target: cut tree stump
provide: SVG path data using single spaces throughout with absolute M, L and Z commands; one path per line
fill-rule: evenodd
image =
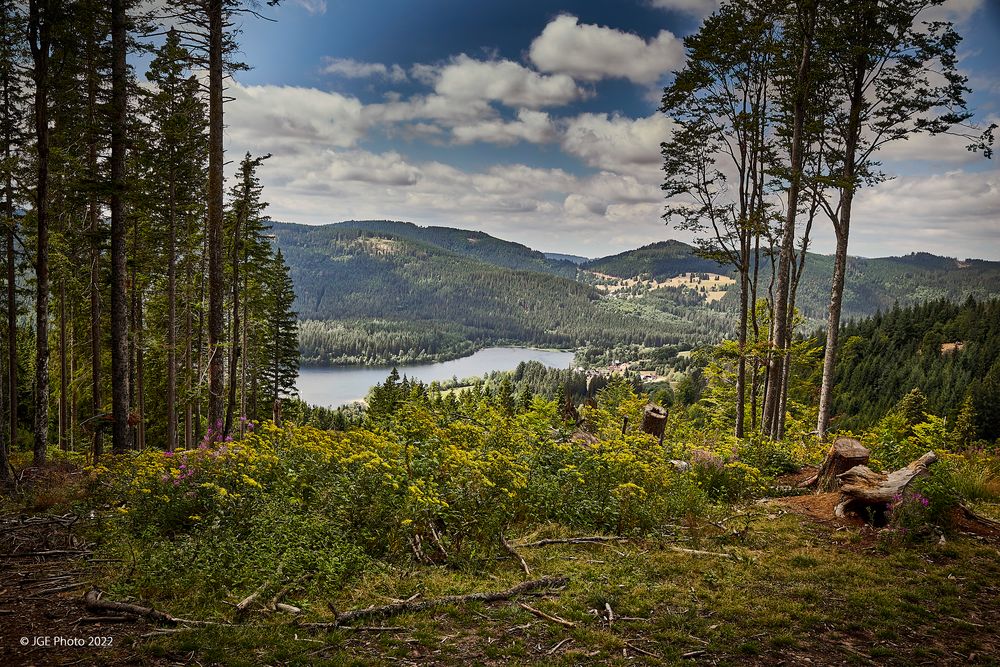
M 810 486 L 815 485 L 817 493 L 836 491 L 840 485 L 838 476 L 857 466 L 866 466 L 870 459 L 870 452 L 858 440 L 851 438 L 837 438 L 830 448 L 816 475 L 802 484 L 802 486 Z
M 841 497 L 834 514 L 842 519 L 849 510 L 862 514 L 859 510 L 870 508 L 880 516 L 896 496 L 901 496 L 907 487 L 913 480 L 926 474 L 930 465 L 939 459 L 932 450 L 902 468 L 888 474 L 875 472 L 865 465 L 858 465 L 839 475 Z
M 643 415 L 642 426 L 642 431 L 655 437 L 662 438 L 668 418 L 668 411 L 664 408 L 651 403 L 645 406 Z

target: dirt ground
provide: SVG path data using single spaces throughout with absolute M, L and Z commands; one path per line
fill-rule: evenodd
M 0 666 L 128 664 L 132 639 L 150 628 L 123 618 L 97 616 L 87 611 L 83 604 L 83 595 L 90 586 L 86 576 L 90 550 L 73 531 L 80 518 L 70 515 L 8 516 L 0 518 Z

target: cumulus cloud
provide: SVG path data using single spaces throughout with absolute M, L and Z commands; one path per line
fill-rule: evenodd
M 434 83 L 435 93 L 456 101 L 475 100 L 497 101 L 511 107 L 536 108 L 563 105 L 580 98 L 584 94 L 571 77 L 564 74 L 546 75 L 538 73 L 510 60 L 495 60 L 481 61 L 462 54 L 437 71 Z
M 234 99 L 227 107 L 227 122 L 230 136 L 236 136 L 237 140 L 288 139 L 316 141 L 335 146 L 346 147 L 353 146 L 365 135 L 371 124 L 364 116 L 362 103 L 356 98 L 311 88 L 267 85 L 244 86 L 235 82 L 226 90 Z
M 637 35 L 602 26 L 580 23 L 576 16 L 562 15 L 552 20 L 531 44 L 529 55 L 532 63 L 541 71 L 569 75 L 579 80 L 594 81 L 606 78 L 624 78 L 640 84 L 653 84 L 665 74 L 679 66 L 685 57 L 682 41 L 665 29 L 649 42 Z
M 622 173 L 628 173 L 643 170 L 647 175 L 651 173 L 659 179 L 660 153 L 660 143 L 669 137 L 671 122 L 661 114 L 639 119 L 633 119 L 619 115 L 586 113 L 569 120 L 562 139 L 562 147 L 564 151 L 579 158 L 590 166 Z
M 470 125 L 461 125 L 451 128 L 455 143 L 464 144 L 482 142 L 500 145 L 509 145 L 522 141 L 538 144 L 552 142 L 557 138 L 557 130 L 549 115 L 545 112 L 525 109 L 519 109 L 516 114 L 516 120 L 509 122 L 499 119 L 484 120 Z
M 407 75 L 404 69 L 397 64 L 387 65 L 382 63 L 358 61 L 350 58 L 325 58 L 323 66 L 321 70 L 323 73 L 341 76 L 349 78 L 364 78 L 379 77 L 395 82 L 402 82 L 407 80 Z

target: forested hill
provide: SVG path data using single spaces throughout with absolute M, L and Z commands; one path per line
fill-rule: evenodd
M 334 231 L 341 229 L 353 229 L 402 238 L 433 245 L 456 254 L 480 260 L 495 265 L 518 270 L 528 270 L 575 278 L 577 272 L 576 263 L 565 259 L 549 258 L 545 254 L 518 243 L 499 239 L 483 232 L 436 226 L 419 226 L 414 223 L 383 220 L 366 220 L 335 223 L 324 227 Z
M 650 244 L 637 249 L 623 252 L 615 255 L 591 260 L 582 264 L 581 268 L 586 270 L 622 278 L 632 278 L 643 276 L 658 280 L 672 278 L 685 273 L 713 273 L 728 274 L 732 272 L 731 267 L 724 267 L 712 260 L 699 257 L 692 246 L 676 240 L 668 240 Z
M 876 258 L 849 257 L 843 311 L 844 318 L 866 317 L 891 308 L 896 304 L 907 306 L 938 299 L 960 302 L 970 295 L 977 299 L 989 298 L 1000 292 L 1000 262 L 980 260 L 960 260 L 921 252 L 904 256 Z M 733 276 L 733 268 L 696 256 L 694 247 L 671 239 L 608 257 L 592 260 L 582 265 L 583 269 L 623 278 L 648 277 L 659 281 L 690 272 L 718 273 Z M 797 295 L 797 306 L 808 318 L 825 319 L 829 301 L 833 267 L 833 256 L 809 253 Z M 766 292 L 770 277 L 770 263 L 762 257 L 760 281 L 762 293 Z M 736 290 L 731 290 L 726 302 L 735 303 Z
M 974 437 L 992 441 L 1000 437 L 1000 301 L 995 298 L 987 301 L 968 299 L 961 304 L 940 300 L 909 308 L 893 308 L 882 314 L 848 324 L 842 335 L 842 347 L 838 363 L 834 405 L 838 428 L 857 429 L 870 426 L 911 390 L 918 389 L 926 399 L 925 410 L 930 413 L 946 416 L 955 424 L 966 400 L 964 419 L 977 431 Z
M 479 345 L 506 343 L 567 347 L 586 344 L 607 345 L 632 343 L 650 345 L 709 339 L 710 332 L 689 321 L 662 313 L 627 312 L 586 284 L 547 273 L 515 270 L 469 257 L 432 244 L 389 233 L 341 225 L 318 226 L 275 224 L 271 231 L 289 266 L 296 289 L 296 309 L 301 320 L 300 343 L 305 363 L 367 363 L 439 359 L 466 354 Z
M 986 299 L 1000 294 L 1000 262 L 980 260 L 963 261 L 922 252 L 898 257 L 870 258 L 852 257 L 848 258 L 843 315 L 847 318 L 862 317 L 889 310 L 896 304 L 909 306 L 940 299 L 961 303 L 969 296 L 979 299 Z M 799 306 L 808 317 L 824 318 L 829 301 L 829 293 L 834 261 L 832 256 L 810 254 L 806 262 L 806 267 L 799 289 Z

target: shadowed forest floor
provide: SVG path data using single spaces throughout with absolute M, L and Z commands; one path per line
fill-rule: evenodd
M 0 665 L 178 664 L 280 665 L 641 664 L 743 665 L 750 664 L 896 664 L 901 665 L 1000 664 L 1000 552 L 996 538 L 959 533 L 925 545 L 893 545 L 869 527 L 814 520 L 799 502 L 784 498 L 747 506 L 723 523 L 678 528 L 672 537 L 609 543 L 563 544 L 519 548 L 534 577 L 556 575 L 570 578 L 565 588 L 525 595 L 512 602 L 450 606 L 373 621 L 356 629 L 317 630 L 300 627 L 292 616 L 255 610 L 239 625 L 165 628 L 132 620 L 101 620 L 83 606 L 83 592 L 138 564 L 95 562 L 86 539 L 88 521 L 68 515 L 3 516 L 0 528 L 3 567 L 0 582 Z M 324 597 L 298 598 L 292 589 L 285 601 L 302 608 L 304 621 L 331 621 L 331 608 L 345 610 L 409 599 L 507 589 L 524 577 L 514 559 L 504 559 L 491 572 L 477 573 L 430 566 L 372 568 L 348 590 L 331 590 Z M 110 647 L 79 646 L 20 646 L 21 637 L 73 638 L 110 643 Z M 567 535 L 555 527 L 520 536 L 516 543 Z M 564 624 L 528 612 L 518 602 L 568 623 Z M 677 547 L 712 553 L 694 554 L 677 551 Z

